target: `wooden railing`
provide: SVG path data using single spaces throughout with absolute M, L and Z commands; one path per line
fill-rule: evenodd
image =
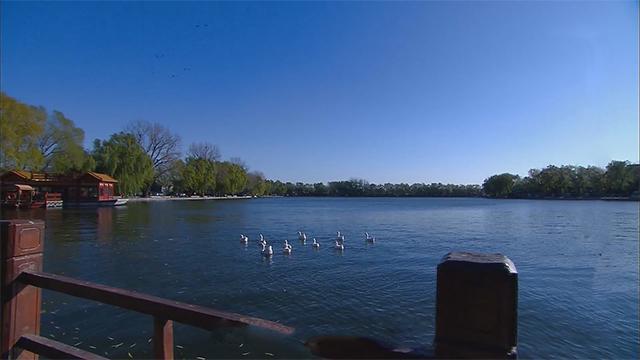
M 150 315 L 154 317 L 154 353 L 156 358 L 173 358 L 173 321 L 195 326 L 207 330 L 211 330 L 223 326 L 244 326 L 251 325 L 267 329 L 288 335 L 294 332 L 293 328 L 275 322 L 247 316 L 215 310 L 200 306 L 165 299 L 133 291 L 116 288 L 79 280 L 63 276 L 26 270 L 18 276 L 17 281 L 22 284 L 55 291 L 69 295 L 99 302 Z
M 23 220 L 10 221 L 1 221 L 3 266 L 2 283 L 3 297 L 2 358 L 18 357 L 23 358 L 38 354 L 50 358 L 101 359 L 102 357 L 53 340 L 38 336 L 40 323 L 41 289 L 46 289 L 85 299 L 92 300 L 149 315 L 154 318 L 153 343 L 154 357 L 158 359 L 173 359 L 173 321 L 209 330 L 221 327 L 256 326 L 287 335 L 294 333 L 294 328 L 276 322 L 208 308 L 166 299 L 137 292 L 79 280 L 68 277 L 41 272 L 42 263 L 43 223 Z M 26 350 L 32 354 L 24 354 L 19 351 Z

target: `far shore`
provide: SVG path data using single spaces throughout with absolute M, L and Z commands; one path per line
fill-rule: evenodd
M 227 200 L 248 199 L 252 199 L 252 196 L 197 196 L 185 197 L 163 196 L 153 196 L 149 197 L 133 197 L 129 198 L 129 202 L 142 202 L 159 201 L 188 200 Z
M 507 197 L 469 196 L 287 196 L 273 195 L 251 196 L 199 196 L 179 197 L 165 195 L 167 196 L 135 197 L 129 198 L 129 202 L 145 202 L 162 201 L 185 200 L 229 200 L 261 198 L 280 198 L 284 197 L 291 198 L 480 198 L 500 200 L 543 200 L 561 201 L 565 200 L 578 201 L 640 201 L 640 197 L 528 197 Z

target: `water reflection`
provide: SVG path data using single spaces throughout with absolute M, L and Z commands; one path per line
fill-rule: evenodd
M 104 207 L 102 208 L 97 208 L 97 224 L 96 233 L 98 241 L 104 242 L 108 242 L 112 240 L 113 220 L 113 208 L 108 208 Z
M 273 257 L 275 256 L 265 256 L 261 254 L 259 254 L 262 258 L 263 263 L 264 263 L 268 265 L 273 265 Z

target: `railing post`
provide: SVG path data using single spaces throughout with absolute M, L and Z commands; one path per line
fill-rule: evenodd
M 0 220 L 0 283 L 2 310 L 2 314 L 0 334 L 1 336 L 0 351 L 3 359 L 15 358 L 26 359 L 36 359 L 38 355 L 12 348 L 22 335 L 29 334 L 38 335 L 40 327 L 41 289 L 31 286 L 27 286 L 14 281 L 22 271 L 27 270 L 41 271 L 43 261 L 44 221 L 14 220 Z
M 500 254 L 485 254 L 454 252 L 445 255 L 438 266 L 437 275 L 435 355 L 438 358 L 517 358 L 517 271 L 511 260 Z
M 173 321 L 160 318 L 154 316 L 154 335 L 153 339 L 154 355 L 155 359 L 174 360 L 173 330 Z

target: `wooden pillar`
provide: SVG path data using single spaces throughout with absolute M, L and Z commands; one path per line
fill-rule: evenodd
M 435 352 L 436 358 L 517 358 L 517 271 L 511 260 L 500 254 L 485 254 L 454 252 L 444 256 L 437 269 L 436 323 Z
M 154 317 L 154 335 L 153 339 L 154 357 L 157 359 L 174 360 L 173 330 L 173 321 Z
M 13 358 L 28 359 L 35 359 L 38 355 L 25 351 L 13 350 L 14 345 L 23 334 L 39 334 L 40 324 L 41 298 L 41 289 L 31 286 L 25 286 L 13 280 L 24 270 L 41 271 L 43 261 L 44 221 L 14 220 L 0 220 L 0 281 L 2 312 L 0 335 L 0 351 L 3 359 Z

